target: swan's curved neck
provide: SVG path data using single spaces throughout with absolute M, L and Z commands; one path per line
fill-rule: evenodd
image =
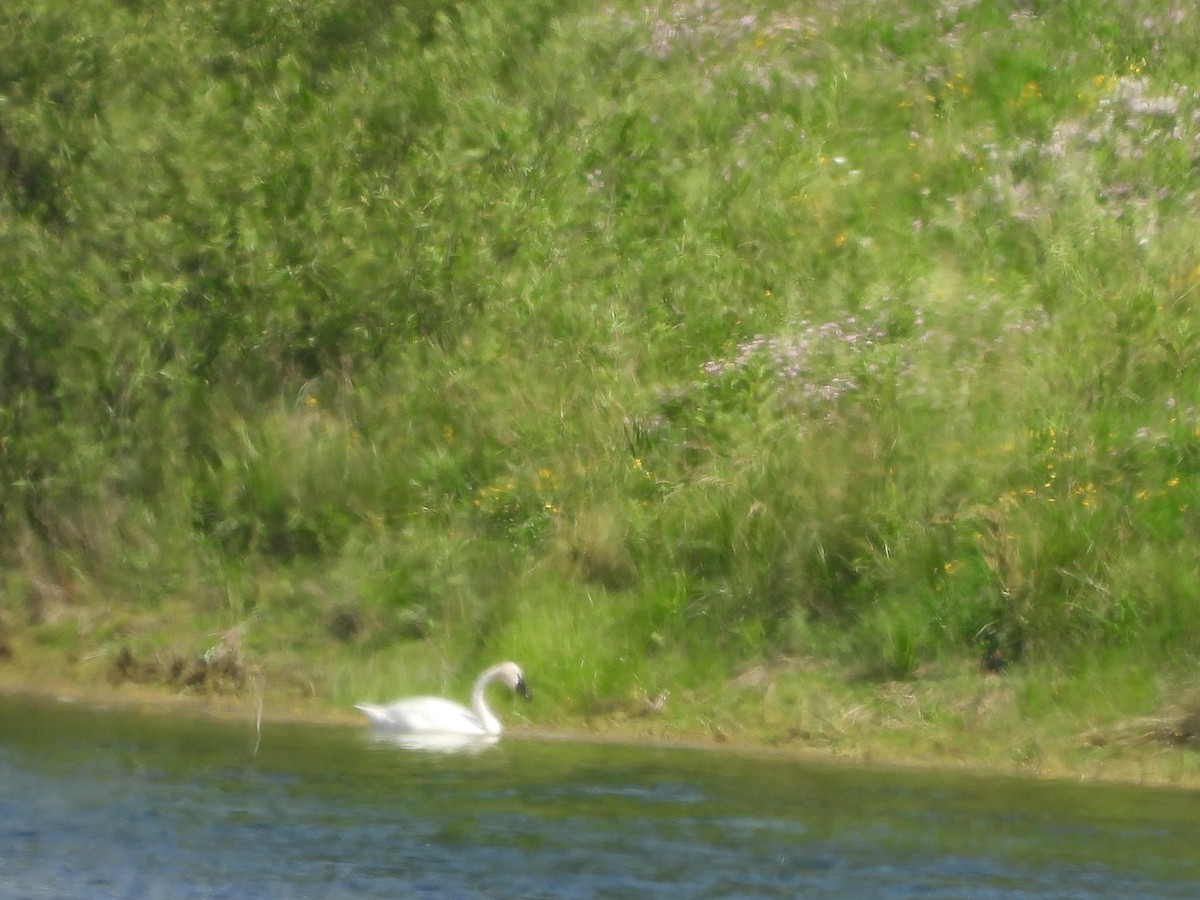
M 472 708 L 487 734 L 494 735 L 500 735 L 502 728 L 501 723 L 486 701 L 486 687 L 500 675 L 500 666 L 495 666 L 483 672 L 476 682 L 472 692 L 471 702 Z

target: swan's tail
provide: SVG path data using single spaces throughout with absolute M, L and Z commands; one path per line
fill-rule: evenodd
M 383 725 L 387 724 L 389 720 L 385 708 L 376 705 L 364 703 L 355 705 L 355 708 L 363 712 L 371 721 L 374 725 Z

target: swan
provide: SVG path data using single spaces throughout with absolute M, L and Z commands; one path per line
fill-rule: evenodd
M 360 703 L 355 706 L 369 718 L 376 729 L 392 735 L 435 736 L 498 737 L 502 729 L 501 723 L 486 702 L 485 692 L 490 682 L 500 681 L 528 701 L 532 696 L 527 686 L 522 668 L 513 662 L 504 662 L 486 669 L 476 681 L 471 694 L 471 709 L 441 697 L 417 697 L 401 699 L 386 705 Z

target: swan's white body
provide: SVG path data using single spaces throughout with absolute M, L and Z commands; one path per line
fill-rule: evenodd
M 501 733 L 501 723 L 486 702 L 485 690 L 492 681 L 500 681 L 526 699 L 531 698 L 521 668 L 513 662 L 505 662 L 487 669 L 476 682 L 472 692 L 470 709 L 446 699 L 437 697 L 417 697 L 398 700 L 386 705 L 359 704 L 355 707 L 364 712 L 378 730 L 394 735 L 494 737 Z

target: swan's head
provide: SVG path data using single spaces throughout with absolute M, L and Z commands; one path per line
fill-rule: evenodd
M 524 699 L 528 700 L 532 699 L 532 694 L 527 685 L 523 670 L 516 663 L 506 662 L 497 667 L 497 678 Z

